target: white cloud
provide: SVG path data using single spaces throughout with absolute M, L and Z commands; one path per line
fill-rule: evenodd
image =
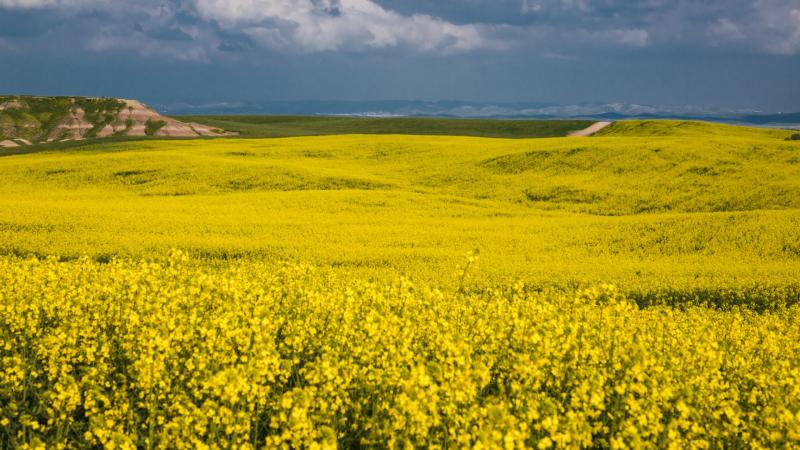
M 113 0 L 0 0 L 0 7 L 26 9 L 62 8 L 77 8 L 94 5 L 110 4 Z
M 0 0 L 0 6 L 4 7 L 13 8 L 40 8 L 54 6 L 59 3 L 55 0 Z
M 124 52 L 149 57 L 164 57 L 172 60 L 202 62 L 210 62 L 206 48 L 195 42 L 172 42 L 167 46 L 162 42 L 141 34 L 129 35 L 124 35 L 117 33 L 113 30 L 100 30 L 93 35 L 86 41 L 86 49 L 98 52 Z
M 197 11 L 203 19 L 216 21 L 224 28 L 242 31 L 264 46 L 278 50 L 285 50 L 295 48 L 308 52 L 406 47 L 425 52 L 456 53 L 477 49 L 499 47 L 501 43 L 488 37 L 484 27 L 477 25 L 459 25 L 428 15 L 404 15 L 385 9 L 371 0 L 196 0 Z
M 744 32 L 740 29 L 739 25 L 727 18 L 721 18 L 709 27 L 708 34 L 716 44 L 720 41 L 730 41 L 739 40 L 745 38 Z
M 613 30 L 602 33 L 601 34 L 609 37 L 612 41 L 622 45 L 636 47 L 646 47 L 649 43 L 649 32 L 644 29 L 626 29 L 622 30 Z
M 634 28 L 630 29 L 604 29 L 598 30 L 582 29 L 571 33 L 572 38 L 589 45 L 598 46 L 617 46 L 643 48 L 650 45 L 650 34 L 648 30 L 639 28 Z
M 782 55 L 794 55 L 800 53 L 800 8 L 795 8 L 788 11 L 768 10 L 764 12 L 763 20 L 765 24 L 765 31 L 761 39 L 762 45 L 766 50 L 772 53 Z
M 550 11 L 565 12 L 569 14 L 585 14 L 589 13 L 593 10 L 593 6 L 598 6 L 597 3 L 603 3 L 596 0 L 522 0 L 521 9 L 522 14 L 535 14 Z M 599 6 L 608 6 L 609 2 L 605 1 L 606 5 Z M 611 0 L 610 4 L 614 4 L 613 0 Z
M 735 21 L 725 17 L 719 19 L 707 29 L 707 34 L 711 39 L 711 45 L 718 45 L 728 42 L 746 46 L 759 51 L 779 55 L 793 55 L 800 54 L 800 0 L 753 0 L 747 5 L 749 14 L 742 15 Z
M 535 14 L 540 12 L 543 10 L 543 6 L 540 2 L 533 0 L 522 0 L 521 13 L 524 14 Z

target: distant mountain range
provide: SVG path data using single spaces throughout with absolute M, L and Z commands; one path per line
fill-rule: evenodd
M 688 107 L 664 107 L 647 105 L 616 103 L 590 103 L 571 105 L 561 105 L 535 102 L 493 103 L 454 101 L 268 101 L 264 102 L 221 102 L 200 104 L 182 103 L 154 105 L 163 114 L 180 115 L 259 114 L 296 115 L 337 115 L 375 117 L 446 117 L 469 118 L 591 119 L 598 120 L 641 119 L 679 119 L 706 120 L 733 123 L 795 127 L 800 127 L 800 112 L 788 113 L 771 113 L 754 110 L 729 110 Z

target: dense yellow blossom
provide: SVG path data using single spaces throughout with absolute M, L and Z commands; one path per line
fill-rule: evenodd
M 521 283 L 480 288 L 468 282 L 461 290 L 443 291 L 400 278 L 390 283 L 350 279 L 302 265 L 285 265 L 277 272 L 265 263 L 241 261 L 214 268 L 176 252 L 162 260 L 113 260 L 105 265 L 86 258 L 72 261 L 3 258 L 0 268 L 0 447 L 41 448 L 304 448 L 327 449 L 375 446 L 394 448 L 743 448 L 784 448 L 800 445 L 800 306 L 778 306 L 762 313 L 746 307 L 723 310 L 698 306 L 641 308 L 609 284 L 575 291 L 543 291 Z
M 594 138 L 499 139 L 441 136 L 333 136 L 278 139 L 161 140 L 89 143 L 77 147 L 0 157 L 0 439 L 0 448 L 46 449 L 465 448 L 483 449 L 628 448 L 800 448 L 800 143 L 784 140 L 791 132 L 686 122 L 619 122 Z

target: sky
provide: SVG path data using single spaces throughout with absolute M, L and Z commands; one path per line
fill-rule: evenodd
M 800 0 L 136 0 L 0 0 L 0 93 L 105 96 L 135 98 L 151 103 L 322 100 L 458 100 L 482 102 L 621 103 L 769 111 L 800 111 Z

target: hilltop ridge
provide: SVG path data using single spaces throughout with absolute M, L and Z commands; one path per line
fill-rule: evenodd
M 15 147 L 47 142 L 57 142 L 116 136 L 161 136 L 184 137 L 220 136 L 232 134 L 220 129 L 198 124 L 179 121 L 162 115 L 137 100 L 109 98 L 77 97 L 5 96 L 0 96 L 0 147 Z

